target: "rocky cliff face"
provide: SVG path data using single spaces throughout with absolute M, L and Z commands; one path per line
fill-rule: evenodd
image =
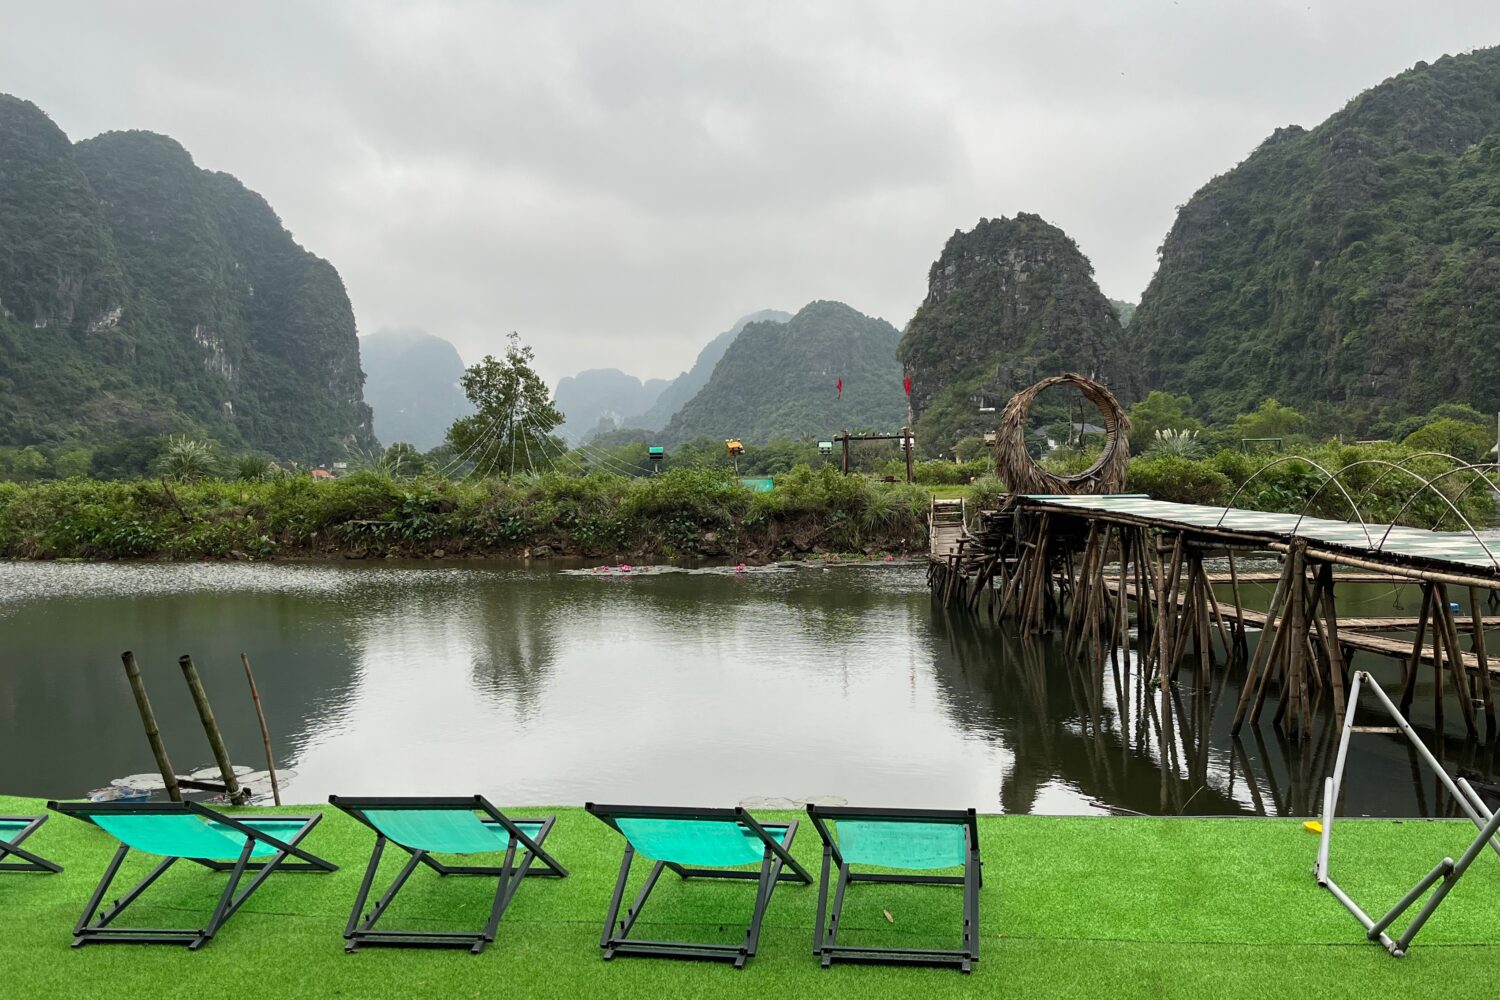
M 177 142 L 146 131 L 109 133 L 72 146 L 35 105 L 0 95 L 0 235 L 8 252 L 0 256 L 0 334 L 6 342 L 0 373 L 11 399 L 0 407 L 0 444 L 75 441 L 90 444 L 147 433 L 178 431 L 211 435 L 234 447 L 258 447 L 279 456 L 323 462 L 374 444 L 369 409 L 363 402 L 354 316 L 334 267 L 296 245 L 266 201 L 227 174 L 203 171 Z
M 984 219 L 970 232 L 955 232 L 929 271 L 929 292 L 901 339 L 898 355 L 912 381 L 911 403 L 919 439 L 940 449 L 965 436 L 993 428 L 996 417 L 980 409 L 1002 406 L 1014 392 L 1046 376 L 1073 369 L 1095 377 L 1126 396 L 1132 389 L 1120 323 L 1115 311 L 1093 280 L 1092 266 L 1067 235 L 1038 216 L 1024 213 L 1012 218 Z
M 1182 209 L 1162 247 L 1160 266 L 1130 326 L 1146 387 L 1191 394 L 1210 417 L 1227 418 L 1270 396 L 1306 409 L 1332 405 L 1351 415 L 1362 429 L 1379 433 L 1380 425 L 1448 401 L 1468 403 L 1490 413 L 1500 403 L 1500 173 L 1500 49 L 1489 49 L 1417 66 L 1367 91 L 1311 131 L 1293 125 L 1276 131 L 1240 165 L 1207 183 Z

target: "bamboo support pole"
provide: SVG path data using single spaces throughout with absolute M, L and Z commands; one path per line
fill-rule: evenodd
M 261 732 L 273 797 L 274 805 L 281 806 L 281 800 L 270 737 L 267 723 L 258 689 L 247 654 L 242 653 L 241 658 L 254 705 Z
M 1487 735 L 1493 735 L 1496 728 L 1496 719 L 1491 686 L 1491 680 L 1486 648 L 1486 643 L 1480 606 L 1478 588 L 1470 587 L 1468 591 L 1469 595 L 1472 625 L 1473 647 L 1478 663 L 1481 693 L 1484 705 Z
M 1409 660 L 1407 661 L 1399 707 L 1401 715 L 1409 717 L 1421 662 L 1426 626 L 1432 610 L 1433 596 L 1433 583 L 1423 583 L 1422 588 L 1423 598 Z
M 242 800 L 242 793 L 229 755 L 206 692 L 190 655 L 184 654 L 178 660 L 195 703 L 216 761 L 221 773 L 227 796 L 233 803 Z
M 1444 627 L 1448 666 L 1450 670 L 1468 735 L 1472 737 L 1477 735 L 1473 706 L 1473 700 L 1468 676 L 1464 665 L 1462 648 L 1446 584 L 1438 584 L 1436 598 L 1439 602 Z
M 144 730 L 163 780 L 169 799 L 174 802 L 183 801 L 175 772 L 170 763 L 137 662 L 132 651 L 125 651 L 122 655 L 122 662 L 143 723 Z

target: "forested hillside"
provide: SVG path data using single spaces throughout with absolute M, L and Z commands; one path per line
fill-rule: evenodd
M 227 174 L 202 171 L 176 141 L 148 132 L 110 132 L 74 146 L 35 104 L 0 94 L 0 446 L 97 447 L 131 438 L 181 432 L 211 436 L 234 447 L 255 447 L 279 457 L 323 462 L 373 445 L 369 408 L 363 402 L 354 317 L 342 283 L 332 265 L 297 246 L 266 202 Z
M 827 438 L 839 430 L 881 429 L 892 433 L 904 423 L 906 412 L 900 368 L 894 357 L 900 334 L 886 321 L 869 317 L 839 302 L 819 301 L 808 305 L 786 322 L 764 321 L 747 324 L 736 336 L 715 367 L 706 385 L 669 421 L 663 438 L 675 442 L 697 437 L 738 438 L 751 442 L 787 439 Z M 840 378 L 845 383 L 841 401 L 836 387 Z
M 1397 420 L 1445 402 L 1466 403 L 1488 413 L 1500 406 L 1500 48 L 1419 64 L 1360 95 L 1316 128 L 1280 128 L 1238 166 L 1208 183 L 1183 207 L 1161 250 L 1161 264 L 1129 327 L 1146 387 L 1191 395 L 1207 418 L 1222 420 L 1253 408 L 1267 395 L 1303 408 L 1344 410 L 1359 432 L 1382 434 Z

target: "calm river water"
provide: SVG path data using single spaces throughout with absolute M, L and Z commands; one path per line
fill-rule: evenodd
M 1284 745 L 1271 730 L 1228 738 L 1237 681 L 1219 703 L 1185 690 L 1166 726 L 1129 668 L 1101 675 L 974 620 L 950 618 L 931 604 L 920 566 L 681 571 L 630 577 L 476 565 L 113 565 L 0 563 L 0 792 L 70 798 L 154 766 L 118 656 L 129 648 L 139 657 L 173 762 L 183 774 L 212 760 L 175 660 L 190 652 L 200 668 L 236 762 L 263 768 L 261 743 L 238 655 L 249 654 L 265 702 L 288 802 L 314 802 L 330 794 L 487 794 L 500 804 L 572 804 L 594 799 L 685 805 L 811 799 L 891 806 L 973 806 L 987 812 L 1088 813 L 1115 807 L 1146 813 L 1307 813 L 1331 758 L 1327 744 Z M 1346 787 L 1351 812 L 1414 816 L 1445 808 L 1414 776 L 1410 755 L 1398 741 L 1371 736 L 1356 743 Z M 1493 752 L 1453 739 L 1445 747 L 1453 765 L 1493 771 Z

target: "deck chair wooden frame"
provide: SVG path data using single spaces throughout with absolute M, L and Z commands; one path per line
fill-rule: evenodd
M 979 960 L 979 892 L 983 884 L 975 810 L 930 810 L 816 806 L 808 803 L 807 812 L 823 843 L 823 862 L 819 885 L 818 910 L 813 937 L 813 951 L 826 969 L 836 961 L 956 967 L 967 974 Z M 887 883 L 962 887 L 962 946 L 957 949 L 929 949 L 843 945 L 838 940 L 846 893 L 853 883 Z M 829 823 L 838 824 L 842 821 L 871 824 L 947 825 L 962 828 L 963 841 L 959 856 L 947 865 L 922 864 L 924 868 L 963 867 L 963 875 L 937 875 L 902 872 L 856 870 L 855 865 L 900 868 L 906 864 L 887 865 L 880 858 L 847 857 Z M 836 870 L 837 875 L 829 911 L 830 880 Z
M 108 831 L 120 844 L 73 931 L 73 947 L 96 943 L 138 943 L 183 944 L 195 951 L 208 942 L 274 871 L 335 872 L 337 866 L 298 847 L 323 816 L 264 815 L 252 817 L 225 815 L 196 802 L 122 803 L 48 802 L 48 808 Z M 170 868 L 183 859 L 217 872 L 229 872 L 229 879 L 207 923 L 201 929 L 116 927 L 111 924 Z M 106 911 L 99 913 L 106 894 L 132 849 L 165 858 Z M 114 818 L 160 817 L 178 829 L 151 841 L 149 831 L 112 832 L 108 828 Z M 223 850 L 203 856 L 169 852 L 166 845 L 180 836 L 183 818 L 192 817 L 205 830 L 195 833 L 189 827 L 186 841 L 197 847 L 215 848 L 212 834 L 222 841 Z M 253 877 L 240 889 L 245 874 L 253 872 Z M 287 834 L 280 838 L 271 830 Z
M 452 797 L 344 797 L 333 795 L 328 801 L 376 833 L 376 842 L 344 932 L 346 952 L 353 952 L 364 946 L 447 947 L 468 949 L 478 955 L 496 938 L 501 918 L 525 879 L 539 877 L 565 878 L 569 872 L 542 847 L 555 824 L 555 816 L 533 819 L 510 819 L 482 796 Z M 423 865 L 440 876 L 485 876 L 497 878 L 496 892 L 486 927 L 476 932 L 381 929 L 375 926 L 418 867 Z M 451 814 L 457 819 L 466 815 L 475 821 L 468 831 L 479 842 L 447 845 L 415 828 L 402 832 L 379 815 L 398 812 Z M 365 910 L 385 848 L 388 842 L 407 852 L 410 858 L 372 908 Z M 445 864 L 432 856 L 434 852 L 467 854 L 504 853 L 499 866 Z M 444 846 L 469 846 L 474 850 L 448 851 Z
M 599 943 L 605 960 L 626 956 L 728 961 L 740 969 L 756 954 L 763 920 L 776 885 L 785 880 L 810 886 L 812 876 L 789 854 L 799 822 L 761 824 L 743 808 L 707 808 L 585 804 L 587 811 L 621 834 L 627 842 Z M 629 936 L 663 871 L 669 869 L 683 879 L 719 879 L 756 881 L 756 894 L 751 916 L 741 943 L 735 945 L 712 943 L 636 939 Z M 620 913 L 637 849 L 628 828 L 634 821 L 699 822 L 727 826 L 759 852 L 753 857 L 747 848 L 743 865 L 759 864 L 755 869 L 696 863 L 690 858 L 647 855 L 653 866 L 623 918 Z

